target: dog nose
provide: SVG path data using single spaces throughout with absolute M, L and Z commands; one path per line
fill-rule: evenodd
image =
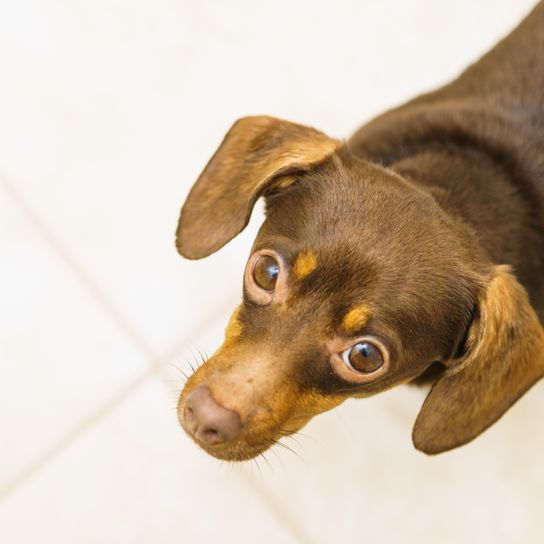
M 239 433 L 242 427 L 240 416 L 237 412 L 226 408 L 217 402 L 213 397 L 210 390 L 207 386 L 200 385 L 190 392 L 186 399 L 184 411 L 184 419 L 185 425 L 189 432 L 200 441 L 209 445 L 214 445 L 229 441 L 235 438 Z

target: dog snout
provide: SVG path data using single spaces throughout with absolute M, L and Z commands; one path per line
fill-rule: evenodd
M 210 390 L 207 386 L 200 385 L 193 390 L 187 397 L 183 416 L 186 429 L 199 441 L 208 445 L 216 445 L 233 440 L 240 433 L 242 426 L 241 419 L 238 413 L 223 406 L 214 399 Z

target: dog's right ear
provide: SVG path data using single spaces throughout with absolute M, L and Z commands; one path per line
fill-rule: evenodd
M 312 128 L 265 116 L 242 118 L 234 124 L 192 188 L 182 209 L 177 230 L 176 246 L 180 254 L 188 258 L 197 259 L 207 256 L 219 249 L 245 228 L 256 200 L 266 191 L 281 184 L 287 176 L 307 171 L 313 166 L 322 162 L 341 146 L 339 142 Z

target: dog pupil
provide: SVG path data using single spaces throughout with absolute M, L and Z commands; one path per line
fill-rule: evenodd
M 377 370 L 382 364 L 382 358 L 379 350 L 373 345 L 367 342 L 363 342 L 354 346 L 351 350 L 349 357 L 350 363 L 355 370 L 367 373 Z
M 268 290 L 273 290 L 275 286 L 279 272 L 279 268 L 278 264 L 274 258 L 267 255 L 259 257 L 254 269 L 254 278 L 256 283 L 262 288 Z

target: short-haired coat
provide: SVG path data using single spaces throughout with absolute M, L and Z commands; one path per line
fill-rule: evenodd
M 266 199 L 266 218 L 253 245 L 244 276 L 244 298 L 228 323 L 224 345 L 190 377 L 179 398 L 178 413 L 182 426 L 201 447 L 218 458 L 241 461 L 256 456 L 287 434 L 297 431 L 316 414 L 335 407 L 349 397 L 366 397 L 407 382 L 433 384 L 413 427 L 414 446 L 429 454 L 439 453 L 468 443 L 491 425 L 544 374 L 544 3 L 540 3 L 518 28 L 451 84 L 415 99 L 375 119 L 346 141 L 337 141 L 312 128 L 265 116 L 243 118 L 235 123 L 193 187 L 181 211 L 176 246 L 183 256 L 199 260 L 220 248 L 245 228 L 257 198 Z

